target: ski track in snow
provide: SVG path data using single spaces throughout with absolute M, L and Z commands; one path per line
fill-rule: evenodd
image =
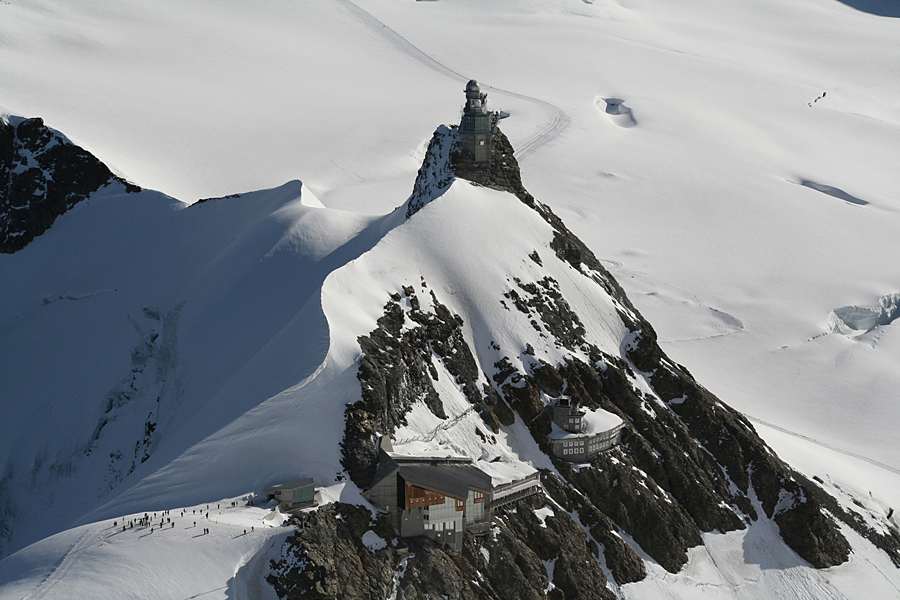
M 71 570 L 79 556 L 82 552 L 96 543 L 101 543 L 98 538 L 96 528 L 89 528 L 72 546 L 59 563 L 53 570 L 38 586 L 33 593 L 27 596 L 22 600 L 38 600 L 47 596 L 66 576 Z
M 869 463 L 880 468 L 887 470 L 896 474 L 900 474 L 900 469 L 891 466 L 860 454 L 849 451 L 790 430 L 747 414 L 743 413 L 745 417 L 751 421 L 762 425 L 796 438 L 815 444 L 819 446 Z
M 438 61 L 413 44 L 399 33 L 350 0 L 339 0 L 340 4 L 362 23 L 371 29 L 399 51 L 428 68 L 442 75 L 465 83 L 471 79 Z M 538 98 L 480 83 L 482 88 L 491 90 L 536 104 L 549 116 L 549 124 L 529 138 L 514 143 L 516 150 L 516 158 L 520 161 L 560 135 L 570 122 L 570 117 L 559 107 Z

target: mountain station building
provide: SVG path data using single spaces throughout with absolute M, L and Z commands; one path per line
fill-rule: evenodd
M 267 500 L 278 500 L 278 508 L 282 511 L 304 508 L 315 505 L 315 487 L 314 480 L 310 478 L 303 478 L 268 487 L 266 491 Z
M 566 396 L 561 396 L 547 408 L 551 411 L 552 431 L 548 437 L 553 454 L 560 459 L 572 462 L 583 462 L 598 454 L 615 446 L 619 443 L 625 424 L 619 416 L 601 409 L 587 411 L 579 408 L 578 404 Z
M 423 536 L 447 545 L 458 551 L 462 548 L 463 537 L 466 530 L 476 533 L 487 531 L 490 520 L 490 511 L 493 486 L 491 476 L 477 468 L 468 457 L 422 457 L 394 454 L 384 449 L 390 445 L 383 439 L 378 465 L 372 486 L 362 495 L 373 504 L 388 511 L 395 529 L 401 537 Z
M 491 153 L 492 139 L 497 127 L 499 113 L 487 110 L 487 94 L 482 92 L 476 80 L 470 80 L 467 84 L 465 89 L 466 101 L 459 126 L 460 142 L 460 148 L 463 154 L 475 164 L 489 164 L 491 160 Z

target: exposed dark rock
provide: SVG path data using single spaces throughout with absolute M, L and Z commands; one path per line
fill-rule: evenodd
M 490 539 L 467 540 L 460 555 L 424 542 L 399 585 L 400 597 L 420 598 L 442 594 L 452 598 L 607 597 L 603 564 L 618 584 L 640 581 L 647 572 L 632 543 L 668 570 L 676 573 L 687 561 L 689 548 L 703 543 L 702 532 L 740 530 L 761 517 L 758 508 L 778 525 L 784 541 L 814 567 L 827 567 L 847 561 L 850 547 L 830 515 L 835 515 L 880 546 L 900 565 L 900 538 L 874 532 L 815 484 L 796 474 L 767 447 L 747 420 L 698 384 L 685 368 L 672 362 L 659 347 L 653 328 L 641 316 L 592 252 L 548 209 L 524 190 L 509 141 L 498 131 L 490 165 L 473 165 L 457 152 L 450 151 L 451 172 L 477 184 L 510 192 L 539 213 L 555 232 L 550 245 L 556 256 L 614 298 L 620 318 L 629 330 L 616 357 L 590 344 L 581 320 L 550 276 L 530 282 L 518 280 L 497 300 L 507 309 L 527 316 L 537 334 L 573 352 L 564 364 L 551 365 L 539 359 L 526 339 L 520 362 L 501 356 L 487 375 L 494 387 L 478 389 L 478 366 L 459 329 L 462 322 L 448 311 L 431 291 L 432 312 L 423 311 L 412 287 L 393 296 L 376 331 L 360 340 L 365 356 L 359 369 L 364 401 L 349 408 L 344 446 L 346 467 L 358 485 L 375 465 L 374 432 L 390 433 L 408 409 L 411 399 L 428 396 L 434 357 L 440 359 L 489 426 L 511 422 L 514 410 L 528 427 L 537 445 L 549 454 L 551 423 L 541 394 L 553 397 L 565 393 L 587 408 L 602 408 L 620 416 L 626 424 L 621 445 L 578 466 L 552 458 L 561 479 L 544 472 L 542 482 L 555 503 L 554 516 L 535 527 L 537 498 L 500 509 L 494 517 L 495 533 Z M 453 179 L 431 175 L 445 172 L 436 149 L 421 180 L 438 181 L 427 193 L 445 190 Z M 552 586 L 538 566 L 555 559 Z M 353 447 L 362 439 L 369 449 L 361 461 L 353 457 Z M 491 559 L 483 562 L 473 548 L 481 543 Z M 645 377 L 653 392 L 642 391 L 635 378 Z M 441 154 L 455 132 L 442 132 Z M 540 267 L 546 262 L 534 252 L 529 258 Z M 404 317 L 416 324 L 400 332 Z M 477 434 L 487 443 L 489 437 L 479 430 Z
M 389 522 L 384 527 L 384 521 L 371 522 L 369 510 L 345 504 L 331 504 L 323 507 L 309 514 L 304 526 L 284 542 L 280 559 L 270 563 L 271 574 L 267 578 L 281 598 L 304 598 L 315 600 L 342 598 L 387 598 L 392 591 L 394 570 L 398 562 L 396 551 L 392 546 L 374 552 L 362 544 L 362 535 L 373 529 L 387 540 L 393 539 L 394 534 Z
M 45 126 L 41 118 L 27 119 L 11 119 L 9 123 L 0 120 L 0 252 L 12 253 L 22 248 L 50 228 L 55 219 L 105 185 L 115 182 L 125 186 L 127 192 L 140 191 L 140 188 L 115 177 L 105 165 L 87 151 L 73 144 L 58 132 Z
M 536 202 L 523 186 L 520 171 L 515 157 L 513 148 L 507 137 L 498 128 L 492 138 L 491 159 L 490 163 L 475 164 L 471 158 L 454 146 L 450 154 L 453 170 L 456 176 L 486 187 L 512 193 L 529 206 L 534 206 Z
M 900 534 L 894 528 L 888 528 L 887 533 L 878 532 L 871 528 L 859 514 L 844 509 L 835 498 L 826 492 L 819 486 L 807 480 L 802 474 L 794 472 L 794 478 L 804 484 L 803 488 L 824 508 L 838 519 L 848 525 L 867 539 L 874 545 L 884 551 L 889 556 L 896 567 L 900 568 Z M 822 480 L 815 476 L 812 478 L 819 483 L 824 484 Z M 889 519 L 893 510 L 892 508 L 886 517 Z
M 640 581 L 647 575 L 644 563 L 631 547 L 626 544 L 618 533 L 618 529 L 610 519 L 599 510 L 582 494 L 566 484 L 553 474 L 543 470 L 541 478 L 543 486 L 553 500 L 567 511 L 577 513 L 582 526 L 589 528 L 591 537 L 600 547 L 596 550 L 603 553 L 606 563 L 616 582 L 620 585 Z
M 543 507 L 546 501 L 541 495 L 518 502 L 513 510 L 504 508 L 496 511 L 491 534 L 477 538 L 467 533 L 460 553 L 424 538 L 405 539 L 402 547 L 394 546 L 393 535 L 386 518 L 372 520 L 368 510 L 342 504 L 327 505 L 310 514 L 305 526 L 284 543 L 280 559 L 272 561 L 268 578 L 281 598 L 343 598 L 382 600 L 395 591 L 397 600 L 420 600 L 443 597 L 454 600 L 538 600 L 546 597 L 577 600 L 612 600 L 615 596 L 606 588 L 606 579 L 599 564 L 593 557 L 590 543 L 584 532 L 568 513 L 551 505 L 552 514 L 541 523 L 534 511 Z M 362 543 L 363 534 L 371 529 L 388 542 L 383 549 L 371 550 Z
M 377 321 L 378 327 L 368 336 L 360 336 L 359 341 L 363 354 L 358 375 L 362 389 L 362 399 L 347 408 L 345 436 L 342 445 L 342 463 L 354 482 L 364 489 L 370 482 L 377 464 L 376 434 L 390 434 L 399 426 L 405 424 L 405 416 L 415 401 L 422 399 L 431 411 L 441 419 L 448 418 L 432 382 L 439 377 L 434 362 L 435 356 L 454 378 L 468 400 L 490 428 L 496 433 L 501 422 L 510 424 L 514 417 L 495 389 L 488 386 L 479 386 L 479 368 L 462 335 L 462 320 L 453 314 L 430 292 L 434 312 L 424 312 L 413 288 L 406 287 L 386 304 L 384 315 Z M 405 298 L 411 309 L 405 312 L 400 304 Z M 407 329 L 402 330 L 407 318 L 412 322 Z

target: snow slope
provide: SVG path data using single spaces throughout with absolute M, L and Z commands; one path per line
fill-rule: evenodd
M 412 3 L 388 0 L 210 5 L 198 2 L 93 2 L 4 3 L 0 71 L 5 82 L 3 103 L 21 113 L 39 114 L 136 181 L 188 200 L 274 185 L 299 175 L 327 205 L 371 213 L 386 213 L 404 198 L 429 131 L 458 112 L 461 83 L 470 76 L 510 93 L 488 88 L 491 103 L 513 113 L 503 126 L 517 147 L 531 146 L 525 185 L 558 212 L 598 254 L 623 267 L 620 279 L 662 334 L 668 352 L 691 368 L 711 389 L 753 417 L 781 420 L 800 433 L 899 467 L 888 426 L 897 418 L 894 345 L 820 338 L 832 309 L 851 304 L 869 305 L 900 287 L 886 263 L 897 254 L 898 75 L 897 19 L 832 0 L 724 4 L 705 0 L 683 5 L 647 0 L 590 3 L 577 0 Z M 621 98 L 638 125 L 626 129 L 596 104 L 596 98 Z M 820 189 L 836 189 L 867 204 L 849 203 Z
M 587 336 L 603 350 L 617 355 L 628 330 L 619 319 L 615 301 L 552 253 L 550 226 L 514 196 L 459 181 L 407 221 L 404 207 L 378 220 L 320 207 L 299 182 L 237 198 L 220 199 L 187 208 L 153 192 L 143 192 L 129 204 L 103 195 L 77 207 L 20 254 L 2 257 L 4 266 L 48 271 L 49 285 L 64 277 L 69 290 L 83 290 L 90 277 L 107 277 L 108 294 L 58 294 L 65 299 L 38 305 L 33 294 L 15 293 L 6 300 L 20 310 L 5 320 L 4 330 L 21 335 L 45 325 L 68 329 L 85 361 L 116 365 L 116 352 L 129 353 L 105 340 L 116 333 L 145 349 L 140 318 L 162 323 L 162 347 L 145 351 L 149 384 L 136 380 L 133 397 L 107 413 L 108 424 L 96 433 L 90 400 L 80 398 L 31 408 L 36 419 L 48 406 L 71 413 L 28 432 L 30 447 L 20 440 L 7 469 L 14 508 L 12 548 L 40 540 L 0 561 L 0 597 L 59 597 L 71 593 L 115 597 L 126 592 L 141 597 L 243 597 L 236 590 L 259 584 L 260 570 L 289 529 L 243 533 L 248 526 L 263 527 L 265 510 L 227 508 L 236 490 L 261 493 L 268 484 L 298 475 L 314 477 L 323 490 L 318 499 L 363 502 L 354 486 L 341 481 L 340 449 L 344 405 L 359 397 L 357 338 L 373 330 L 387 296 L 408 285 L 426 299 L 430 293 L 463 319 L 465 336 L 484 372 L 502 355 L 530 361 L 522 340 L 538 340 L 527 315 L 503 309 L 501 301 L 517 277 L 524 281 L 549 273 L 584 320 Z M 713 589 L 706 598 L 801 598 L 817 591 L 837 596 L 882 572 L 882 578 L 862 588 L 867 593 L 900 585 L 900 572 L 863 540 L 855 538 L 860 558 L 826 571 L 814 571 L 783 544 L 774 525 L 764 520 L 746 532 L 707 536 L 708 547 L 695 550 L 688 566 L 675 576 L 651 564 L 649 579 L 620 589 L 626 598 L 655 597 L 662 588 L 678 594 Z M 440 422 L 423 407 L 394 436 L 399 451 L 468 454 L 501 483 L 549 464 L 520 423 L 503 430 L 495 445 L 480 444 L 472 429 L 484 425 L 441 365 L 437 386 L 449 419 Z M 142 431 L 127 411 L 155 406 L 158 428 L 147 447 L 149 458 L 117 482 L 109 480 L 107 449 L 126 448 Z M 197 533 L 194 515 L 177 518 L 174 531 L 116 530 L 109 520 L 146 512 L 196 510 L 213 501 L 211 538 Z M 294 307 L 279 330 L 268 324 L 269 336 L 251 356 L 260 322 L 241 323 L 243 314 L 279 316 L 275 303 Z M 88 252 L 76 242 L 87 239 L 98 260 L 120 260 L 98 270 L 95 261 L 74 261 L 54 276 L 55 248 L 70 248 L 72 256 Z M 147 298 L 167 299 L 179 306 L 175 333 L 166 334 L 167 309 L 146 310 Z M 534 347 L 534 357 L 556 364 L 568 351 L 548 339 Z M 204 326 L 211 310 L 217 310 L 232 342 L 220 342 L 221 333 Z M 71 389 L 90 386 L 97 373 L 66 373 Z M 27 465 L 25 449 L 42 458 L 27 477 L 15 477 Z M 132 239 L 157 214 L 153 240 Z M 89 318 L 98 314 L 92 299 L 107 299 L 98 311 L 108 324 L 100 326 Z M 127 373 L 140 364 L 132 350 L 132 363 L 118 365 Z M 203 302 L 214 289 L 223 306 Z M 541 269 L 528 255 L 535 251 L 545 256 Z M 88 451 L 72 443 L 93 435 Z M 208 369 L 215 369 L 222 386 L 212 386 Z M 59 304 L 64 315 L 39 315 Z M 118 229 L 125 238 L 100 235 Z M 3 380 L 16 381 L 16 372 L 9 370 Z M 224 240 L 224 249 L 206 246 Z
M 755 3 L 549 0 L 538 4 L 511 0 L 284 2 L 60 2 L 0 2 L 0 102 L 16 114 L 39 115 L 134 181 L 190 201 L 302 179 L 270 191 L 190 207 L 151 191 L 135 199 L 98 196 L 59 220 L 53 231 L 13 259 L 0 256 L 0 348 L 2 485 L 29 499 L 54 481 L 57 491 L 40 506 L 23 501 L 17 517 L 30 524 L 10 549 L 89 520 L 236 495 L 279 478 L 310 474 L 333 477 L 339 468 L 327 459 L 304 470 L 267 460 L 285 455 L 279 428 L 304 393 L 306 409 L 323 416 L 319 392 L 338 402 L 357 381 L 344 365 L 353 347 L 334 347 L 329 322 L 317 291 L 332 271 L 367 251 L 392 223 L 380 217 L 404 201 L 434 124 L 455 119 L 465 78 L 487 82 L 491 105 L 513 113 L 502 125 L 522 154 L 524 183 L 602 257 L 659 334 L 665 350 L 721 398 L 755 419 L 767 440 L 789 462 L 887 508 L 900 505 L 900 455 L 895 447 L 900 354 L 896 321 L 854 338 L 827 332 L 832 309 L 871 304 L 900 289 L 892 264 L 900 252 L 896 164 L 900 154 L 900 20 L 864 10 L 863 0 L 766 0 Z M 122 499 L 86 515 L 147 449 L 150 457 L 116 488 Z M 621 98 L 635 125 L 607 112 L 597 98 Z M 441 300 L 468 309 L 466 285 Z M 95 456 L 124 455 L 99 467 L 82 457 L 88 448 Z M 108 414 L 107 408 L 134 387 L 137 395 Z M 212 460 L 224 447 L 235 472 Z M 436 283 L 445 280 L 445 265 L 428 265 Z M 105 414 L 115 416 L 91 442 Z M 320 380 L 343 381 L 322 393 Z

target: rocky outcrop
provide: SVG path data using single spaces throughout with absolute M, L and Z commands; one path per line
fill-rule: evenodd
M 449 159 L 450 155 L 458 148 L 459 137 L 456 129 L 442 125 L 435 131 L 426 151 L 423 163 L 418 172 L 411 196 L 408 200 L 406 213 L 407 219 L 420 210 L 424 205 L 442 195 L 450 185 L 454 178 L 453 166 Z
M 412 287 L 406 287 L 386 304 L 376 330 L 358 340 L 363 353 L 358 374 L 362 390 L 362 400 L 346 408 L 346 427 L 342 447 L 342 463 L 355 483 L 362 488 L 368 487 L 377 466 L 376 438 L 380 434 L 390 434 L 399 426 L 406 423 L 405 416 L 414 402 L 421 399 L 436 416 L 446 419 L 441 401 L 433 385 L 439 376 L 434 361 L 439 359 L 490 428 L 497 432 L 499 422 L 512 423 L 512 413 L 492 387 L 478 385 L 479 371 L 474 356 L 462 336 L 461 319 L 453 314 L 431 293 L 432 312 L 422 310 L 420 302 Z
M 360 368 L 363 400 L 348 408 L 344 464 L 354 481 L 364 486 L 375 466 L 375 433 L 391 434 L 415 398 L 424 397 L 429 407 L 440 404 L 429 381 L 433 348 L 452 341 L 453 371 L 487 423 L 508 422 L 507 410 L 514 410 L 528 426 L 536 443 L 547 453 L 550 424 L 541 395 L 558 396 L 563 391 L 584 406 L 604 409 L 620 416 L 626 424 L 621 447 L 595 457 L 587 467 L 552 459 L 562 480 L 544 475 L 545 487 L 565 513 L 577 516 L 597 557 L 618 584 L 641 580 L 646 571 L 631 542 L 670 572 L 676 572 L 687 562 L 689 548 L 703 543 L 702 532 L 741 530 L 761 517 L 775 521 L 785 542 L 814 567 L 827 567 L 847 561 L 850 549 L 831 515 L 838 514 L 821 489 L 792 470 L 770 450 L 743 416 L 731 409 L 696 382 L 687 370 L 668 359 L 657 343 L 655 331 L 631 304 L 621 287 L 591 252 L 550 209 L 537 201 L 524 189 L 512 148 L 502 131 L 493 137 L 493 156 L 490 165 L 473 165 L 452 146 L 447 160 L 455 177 L 514 194 L 553 227 L 552 251 L 562 260 L 614 299 L 620 318 L 630 332 L 623 340 L 619 357 L 605 353 L 587 341 L 583 324 L 552 277 L 519 281 L 498 300 L 507 308 L 526 314 L 536 333 L 573 352 L 563 364 L 550 365 L 537 359 L 527 343 L 525 353 L 532 357 L 502 357 L 486 375 L 493 384 L 492 392 L 471 386 L 476 363 L 458 330 L 461 322 L 430 292 L 435 314 L 424 318 L 411 287 L 391 299 L 376 331 L 359 339 L 364 355 Z M 446 166 L 439 163 L 454 133 L 452 129 L 438 133 L 417 184 L 420 200 L 447 189 Z M 507 521 L 506 526 L 523 545 L 509 543 L 508 551 L 537 553 L 544 562 L 540 543 Z M 520 577 L 519 597 L 528 597 L 543 584 L 529 578 L 530 569 Z M 876 540 L 891 556 L 898 556 L 898 542 L 883 535 Z M 546 259 L 533 252 L 527 258 L 541 267 Z M 859 522 L 843 517 L 844 521 L 863 532 Z M 638 377 L 649 383 L 650 390 L 637 384 Z M 419 325 L 403 328 L 406 317 Z M 554 589 L 569 597 L 563 584 Z M 523 372 L 513 364 L 529 364 Z M 352 451 L 365 445 L 365 453 Z M 403 302 L 413 307 L 405 313 Z M 444 173 L 439 179 L 427 174 Z M 515 565 L 528 563 L 520 557 Z
M 116 177 L 102 162 L 85 150 L 73 144 L 60 133 L 46 126 L 41 118 L 26 119 L 10 118 L 8 122 L 0 118 L 0 252 L 12 253 L 23 248 L 52 225 L 55 219 L 105 185 L 115 182 L 125 186 L 128 192 L 141 190 Z
M 281 598 L 306 598 L 314 600 L 329 598 L 420 600 L 443 597 L 452 600 L 537 600 L 542 599 L 611 600 L 616 597 L 607 587 L 607 579 L 597 558 L 598 545 L 563 507 L 542 496 L 533 496 L 510 507 L 497 510 L 489 534 L 477 537 L 467 534 L 462 551 L 458 553 L 424 538 L 398 540 L 385 516 L 373 516 L 365 508 L 340 504 L 325 506 L 311 514 L 303 526 L 283 545 L 280 557 L 271 563 L 268 579 Z M 622 555 L 640 562 L 626 549 Z

